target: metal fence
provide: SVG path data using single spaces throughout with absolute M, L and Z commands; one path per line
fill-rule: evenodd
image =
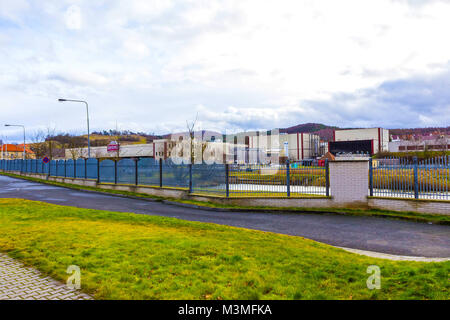
M 326 166 L 311 166 L 313 165 L 304 166 L 296 164 L 271 166 L 267 165 L 230 165 L 229 176 L 229 194 L 236 197 L 249 196 L 261 196 L 274 197 L 281 196 L 296 197 L 308 195 L 312 196 L 319 195 L 329 196 L 329 183 L 328 162 Z
M 157 160 L 149 158 L 125 158 L 120 160 L 79 159 L 75 160 L 53 160 L 46 164 L 41 160 L 0 160 L 0 169 L 7 171 L 19 171 L 27 173 L 45 174 L 51 176 L 95 180 L 99 183 L 138 185 L 184 189 L 193 194 L 203 194 L 227 197 L 293 197 L 316 196 L 330 196 L 328 161 L 320 165 L 312 163 L 297 163 L 278 165 L 204 164 L 176 164 L 169 160 Z
M 369 195 L 372 196 L 439 200 L 450 200 L 450 156 L 444 156 L 420 161 L 415 157 L 411 160 L 404 158 L 389 158 L 369 161 Z

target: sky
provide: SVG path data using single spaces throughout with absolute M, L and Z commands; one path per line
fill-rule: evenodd
M 48 0 L 44 1 L 0 0 L 0 122 L 25 125 L 30 137 L 36 130 L 50 128 L 75 134 L 86 132 L 86 114 L 84 104 L 58 102 L 57 98 L 80 99 L 89 102 L 91 130 L 115 129 L 137 131 L 159 134 L 186 130 L 186 121 L 193 121 L 198 113 L 197 128 L 225 132 L 286 127 L 309 122 L 316 122 L 343 127 L 375 127 L 396 128 L 450 126 L 450 42 L 447 37 L 450 27 L 450 0 L 307 0 L 182 0 Z M 20 128 L 5 127 L 0 123 L 0 139 L 19 142 L 22 134 Z

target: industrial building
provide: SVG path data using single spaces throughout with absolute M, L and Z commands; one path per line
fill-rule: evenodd
M 278 161 L 283 162 L 287 159 L 291 161 L 299 161 L 307 159 L 314 159 L 322 155 L 320 141 L 320 137 L 317 135 L 305 133 L 291 133 L 293 134 L 279 133 L 281 134 L 261 135 L 253 135 L 249 136 L 248 145 L 250 153 L 266 153 L 267 158 L 278 158 Z M 287 143 L 288 155 L 285 151 L 285 143 Z M 254 156 L 249 159 L 255 159 Z
M 413 152 L 429 150 L 430 151 L 450 151 L 450 138 L 445 136 L 425 136 L 412 140 L 398 140 L 389 142 L 389 152 Z
M 335 155 L 339 153 L 353 153 L 351 154 L 362 153 L 372 155 L 381 152 L 385 152 L 389 151 L 389 130 L 381 128 L 369 128 L 365 129 L 351 129 L 335 130 L 333 136 L 333 141 L 329 142 L 328 150 Z

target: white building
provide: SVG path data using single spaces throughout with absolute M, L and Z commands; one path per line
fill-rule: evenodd
M 250 136 L 248 144 L 250 150 L 257 150 L 260 152 L 266 153 L 268 157 L 277 157 L 283 159 L 289 158 L 290 161 L 297 161 L 307 159 L 312 159 L 322 155 L 320 145 L 320 137 L 317 135 L 305 133 L 296 133 L 290 134 L 280 133 L 282 134 L 264 135 L 258 135 Z M 288 155 L 286 154 L 284 145 L 287 141 L 288 147 Z
M 389 148 L 390 152 L 412 152 L 429 150 L 430 151 L 450 151 L 450 137 L 440 136 L 426 136 L 415 140 L 397 140 L 389 142 Z

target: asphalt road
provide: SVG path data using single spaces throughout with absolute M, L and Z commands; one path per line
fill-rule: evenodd
M 12 178 L 0 175 L 0 198 L 20 198 L 76 207 L 154 215 L 177 218 L 187 220 L 213 223 L 304 237 L 332 245 L 398 255 L 446 258 L 450 257 L 450 226 L 437 225 L 372 217 L 361 217 L 327 214 L 277 214 L 250 212 L 218 212 L 177 206 L 163 203 L 132 199 L 74 190 Z

